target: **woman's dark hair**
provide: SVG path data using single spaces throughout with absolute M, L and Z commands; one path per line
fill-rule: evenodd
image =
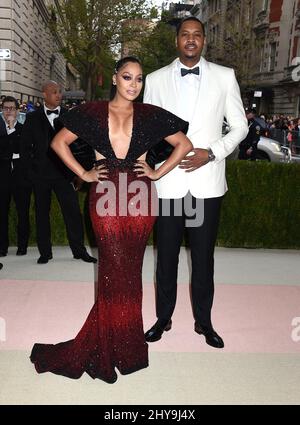
M 140 65 L 142 67 L 141 61 L 136 57 L 132 56 L 127 56 L 120 59 L 120 60 L 116 62 L 114 70 L 114 74 L 118 74 L 117 73 L 122 67 L 128 63 L 136 63 Z M 110 95 L 110 100 L 111 100 L 115 97 L 116 91 L 116 84 L 115 86 L 112 82 L 111 86 Z
M 195 21 L 199 23 L 202 26 L 204 38 L 205 36 L 205 28 L 203 22 L 199 20 L 199 19 L 194 16 L 190 16 L 183 18 L 179 23 L 176 28 L 176 33 L 178 37 L 181 28 L 183 24 L 187 21 Z
M 19 104 L 16 98 L 15 98 L 11 96 L 5 96 L 2 100 L 2 108 L 4 105 L 4 103 L 12 102 L 15 103 L 16 108 L 19 109 Z

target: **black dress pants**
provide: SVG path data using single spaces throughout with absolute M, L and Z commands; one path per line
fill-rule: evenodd
M 9 246 L 8 225 L 9 210 L 10 204 L 12 187 L 11 189 L 11 160 L 0 160 L 0 254 L 6 254 Z
M 173 200 L 166 200 L 160 199 L 160 213 L 157 222 L 157 269 L 156 273 L 157 289 L 157 298 L 156 309 L 158 320 L 170 320 L 176 305 L 178 264 L 180 248 L 184 233 L 185 227 L 188 233 L 190 247 L 191 251 L 192 269 L 191 283 L 193 312 L 195 320 L 204 327 L 208 328 L 212 328 L 211 317 L 211 311 L 213 303 L 214 289 L 214 249 L 217 236 L 221 205 L 223 197 L 211 198 L 201 200 L 197 200 L 189 194 L 184 198 Z M 188 196 L 191 199 L 198 218 L 203 215 L 203 224 L 195 226 L 187 225 L 186 220 L 192 218 L 186 214 L 184 205 Z M 171 210 L 169 215 L 164 216 L 162 212 L 164 207 L 164 203 L 171 203 Z M 181 204 L 182 214 L 176 215 L 177 206 Z
M 17 232 L 17 244 L 19 249 L 27 249 L 28 245 L 30 230 L 30 206 L 32 190 L 32 186 L 29 184 L 25 184 L 23 183 L 13 176 L 12 183 L 12 191 L 13 197 L 16 207 L 17 215 L 18 219 Z
M 70 247 L 72 251 L 73 255 L 80 255 L 86 252 L 84 245 L 84 235 L 83 222 L 77 194 L 70 182 L 66 179 L 61 178 L 59 179 L 40 179 L 34 181 L 35 206 L 37 234 L 37 244 L 41 256 L 47 256 L 52 254 L 50 219 L 51 196 L 53 190 L 57 197 L 63 216 L 66 227 L 67 235 Z

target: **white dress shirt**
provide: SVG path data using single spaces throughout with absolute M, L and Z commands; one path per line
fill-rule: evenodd
M 47 108 L 45 104 L 44 105 L 44 110 L 47 118 L 51 126 L 54 128 L 54 122 L 55 118 L 59 117 L 60 112 L 61 108 L 61 106 L 56 107 L 55 110 L 58 110 L 59 114 L 54 114 L 54 113 L 49 115 L 48 116 L 47 111 L 52 109 Z
M 17 119 L 14 123 L 12 128 L 11 129 L 5 120 L 7 134 L 9 135 L 16 131 L 15 127 L 17 123 Z M 12 159 L 19 159 L 20 155 L 15 153 L 13 153 L 13 155 Z
M 201 59 L 197 64 L 191 68 L 189 68 L 181 63 L 178 59 L 175 70 L 175 76 L 178 87 L 179 99 L 179 110 L 178 108 L 179 115 L 182 119 L 189 122 L 193 116 L 195 112 L 196 106 L 201 80 Z M 181 68 L 192 69 L 199 66 L 199 75 L 193 74 L 188 74 L 183 77 L 181 74 Z
M 17 119 L 14 123 L 12 128 L 10 128 L 8 124 L 7 123 L 8 122 L 4 122 L 6 123 L 6 127 L 7 133 L 9 135 L 14 132 L 15 132 L 15 127 L 17 123 Z

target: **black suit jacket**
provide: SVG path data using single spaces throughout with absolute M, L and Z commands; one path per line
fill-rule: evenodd
M 23 126 L 17 121 L 14 132 L 8 135 L 5 121 L 2 119 L 0 119 L 0 174 L 2 183 L 6 181 L 11 181 L 12 174 L 12 162 L 17 165 L 20 160 L 12 160 L 13 153 L 19 153 L 20 138 Z M 16 167 L 19 169 L 18 173 L 22 173 L 20 167 Z M 23 182 L 23 175 L 21 179 Z
M 20 150 L 20 154 L 23 167 L 28 169 L 30 178 L 34 180 L 42 178 L 45 179 L 67 179 L 71 181 L 75 175 L 63 163 L 50 146 L 51 141 L 61 128 L 61 125 L 56 127 L 57 118 L 54 122 L 55 130 L 50 124 L 44 110 L 44 106 L 37 110 L 27 114 L 21 137 Z M 64 108 L 61 108 L 60 116 L 68 111 Z
M 5 123 L 3 117 L 4 116 L 0 116 L 0 136 L 4 135 L 6 131 L 6 128 Z
M 18 122 L 17 123 L 15 127 L 15 132 L 11 133 L 8 137 L 10 137 L 11 138 L 12 152 L 16 154 L 20 154 L 20 148 L 21 136 L 23 128 L 23 124 L 22 124 Z
M 26 168 L 22 162 L 20 158 L 12 159 L 13 168 L 12 171 L 13 180 L 17 185 L 24 186 L 31 186 L 31 184 L 28 177 L 28 173 Z M 20 155 L 21 147 L 21 139 L 23 127 L 23 124 L 18 122 L 15 127 L 15 132 L 11 133 L 10 137 L 11 141 L 12 153 Z
M 14 133 L 8 134 L 5 122 L 2 118 L 0 124 L 0 159 L 11 160 L 13 153 L 19 153 L 20 139 L 21 134 L 23 125 L 18 122 L 16 124 Z

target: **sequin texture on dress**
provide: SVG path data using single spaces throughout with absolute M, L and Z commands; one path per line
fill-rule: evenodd
M 148 347 L 144 337 L 142 317 L 142 264 L 147 241 L 156 218 L 151 209 L 155 200 L 155 185 L 146 177 L 137 177 L 133 167 L 137 159 L 165 137 L 180 130 L 186 131 L 187 123 L 163 109 L 149 105 L 134 104 L 133 132 L 126 159 L 117 159 L 109 141 L 108 120 L 108 102 L 91 102 L 74 109 L 62 117 L 63 125 L 107 158 L 98 162 L 105 164 L 108 170 L 108 181 L 115 186 L 114 197 L 130 207 L 136 194 L 129 191 L 130 184 L 136 181 L 142 182 L 144 188 L 140 202 L 145 202 L 148 206 L 148 214 L 134 215 L 120 213 L 120 202 L 116 203 L 115 213 L 110 215 L 99 214 L 99 206 L 105 197 L 104 207 L 111 201 L 106 191 L 101 190 L 100 183 L 91 183 L 89 198 L 89 210 L 99 252 L 98 289 L 97 298 L 81 330 L 74 339 L 53 345 L 49 344 L 35 344 L 30 357 L 38 373 L 49 372 L 77 379 L 86 371 L 93 379 L 98 378 L 109 383 L 114 383 L 117 379 L 116 367 L 121 374 L 129 374 L 148 366 Z M 126 178 L 126 190 L 119 185 L 122 177 Z

